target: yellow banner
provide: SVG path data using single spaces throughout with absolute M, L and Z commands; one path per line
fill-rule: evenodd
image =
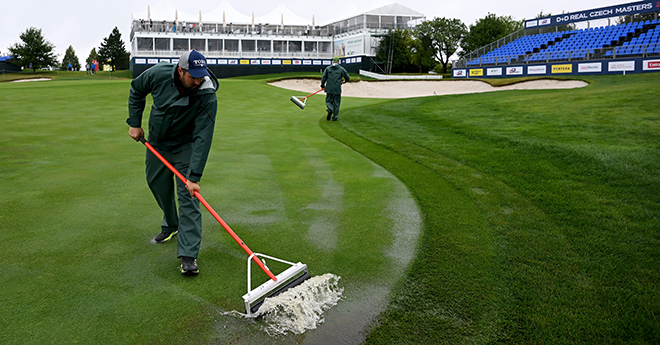
M 282 63 L 284 65 L 290 65 L 292 64 L 291 60 L 283 60 Z
M 483 69 L 472 69 L 469 71 L 469 75 L 472 76 L 483 76 Z
M 572 73 L 572 64 L 565 64 L 561 65 L 552 65 L 552 68 L 551 73 L 555 74 L 560 73 Z
M 247 60 L 241 59 L 240 62 L 241 65 L 248 65 L 250 64 L 250 60 Z

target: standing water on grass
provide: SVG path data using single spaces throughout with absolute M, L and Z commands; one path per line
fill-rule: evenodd
M 309 279 L 294 288 L 290 289 L 275 297 L 266 299 L 257 312 L 264 323 L 264 330 L 271 336 L 285 335 L 289 332 L 296 334 L 301 334 L 308 330 L 316 329 L 317 325 L 324 321 L 324 312 L 336 305 L 341 298 L 344 289 L 338 286 L 339 276 L 328 273 L 321 276 L 317 276 Z
M 330 273 L 320 276 L 312 277 L 299 285 L 271 298 L 266 298 L 256 314 L 262 325 L 262 329 L 272 337 L 282 336 L 290 333 L 299 335 L 308 330 L 316 329 L 318 325 L 324 322 L 324 313 L 336 305 L 341 298 L 344 288 L 339 286 L 338 282 L 340 277 Z M 222 314 L 226 315 L 246 315 L 235 311 Z

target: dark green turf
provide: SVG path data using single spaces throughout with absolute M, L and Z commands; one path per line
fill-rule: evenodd
M 362 107 L 345 112 L 339 124 L 320 122 L 325 131 L 392 172 L 408 186 L 424 213 L 425 230 L 419 253 L 407 277 L 398 284 L 390 305 L 368 338 L 367 344 L 459 344 L 478 343 L 557 344 L 660 343 L 660 270 L 660 110 L 660 73 L 639 75 L 591 77 L 592 86 L 573 90 L 533 91 L 507 91 L 473 95 L 415 98 Z

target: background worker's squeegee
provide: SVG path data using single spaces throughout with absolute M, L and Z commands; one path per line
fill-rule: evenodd
M 295 104 L 302 109 L 305 107 L 307 98 L 311 97 L 311 96 L 316 94 L 324 90 L 326 88 L 323 88 L 307 96 L 303 97 L 299 99 L 297 97 L 293 96 L 292 96 L 290 100 Z
M 248 293 L 243 296 L 246 308 L 246 313 L 248 317 L 256 317 L 255 313 L 267 297 L 273 297 L 287 290 L 300 284 L 311 277 L 307 270 L 307 266 L 299 262 L 294 264 L 290 262 L 273 257 L 257 253 L 253 253 L 245 244 L 211 207 L 201 195 L 199 192 L 195 191 L 194 195 L 221 225 L 243 249 L 249 255 L 247 272 L 248 278 L 247 283 L 248 289 Z M 270 279 L 252 291 L 251 288 L 250 260 L 256 262 L 259 267 L 267 274 Z M 186 185 L 188 180 L 166 160 L 143 136 L 138 139 L 167 167 Z M 258 256 L 270 259 L 290 265 L 290 267 L 276 276 L 265 266 L 265 261 L 259 260 Z

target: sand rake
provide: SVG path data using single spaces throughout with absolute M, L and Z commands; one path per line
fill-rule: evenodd
M 247 269 L 247 292 L 243 297 L 246 309 L 246 316 L 252 318 L 258 317 L 256 313 L 266 298 L 276 296 L 283 292 L 300 284 L 311 277 L 307 270 L 307 266 L 300 262 L 294 263 L 266 255 L 252 252 L 227 224 L 222 219 L 204 199 L 199 192 L 195 191 L 194 195 L 220 224 L 242 248 L 248 254 Z M 168 168 L 184 183 L 187 184 L 187 179 L 158 152 L 143 136 L 138 139 Z M 253 290 L 251 288 L 251 261 L 254 261 L 270 279 Z M 283 263 L 291 266 L 276 276 L 272 273 L 265 263 L 265 258 Z
M 307 96 L 300 98 L 300 99 L 295 96 L 292 96 L 290 100 L 295 104 L 301 109 L 305 109 L 303 108 L 305 107 L 307 98 L 308 98 L 324 90 L 326 88 L 321 88 L 321 89 Z

